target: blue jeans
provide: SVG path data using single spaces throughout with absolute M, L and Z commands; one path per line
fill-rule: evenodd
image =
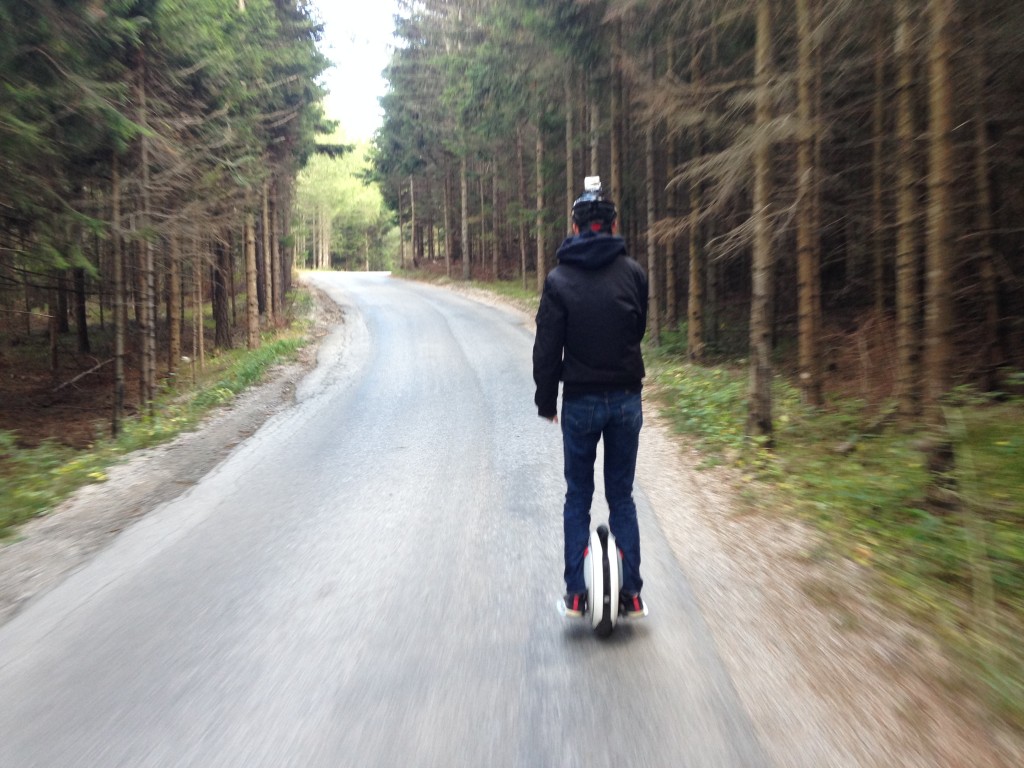
M 609 527 L 623 555 L 622 590 L 639 594 L 643 583 L 640 574 L 640 547 L 636 508 L 632 495 L 640 431 L 643 421 L 640 393 L 618 391 L 563 399 L 561 420 L 564 456 L 564 471 L 567 487 L 563 516 L 565 548 L 565 581 L 568 594 L 586 592 L 584 576 L 584 554 L 589 542 L 592 498 L 594 491 L 594 468 L 598 442 L 603 436 L 605 494 L 609 509 Z

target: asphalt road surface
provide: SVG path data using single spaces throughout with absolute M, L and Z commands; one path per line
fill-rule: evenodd
M 620 624 L 608 640 L 597 639 L 585 621 L 561 619 L 554 606 L 561 593 L 561 446 L 559 429 L 536 416 L 530 370 L 532 335 L 517 316 L 436 288 L 403 282 L 381 274 L 316 274 L 310 278 L 343 306 L 347 320 L 322 345 L 320 366 L 302 383 L 297 406 L 275 417 L 196 486 L 139 521 L 87 565 L 0 629 L 0 767 L 13 768 L 188 766 L 234 767 L 451 766 L 644 766 L 753 768 L 767 764 L 683 575 L 638 487 L 648 619 Z M 595 501 L 595 524 L 607 514 L 601 494 Z

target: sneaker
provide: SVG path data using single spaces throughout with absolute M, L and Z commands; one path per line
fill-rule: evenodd
M 646 609 L 642 599 L 638 593 L 629 593 L 624 590 L 620 592 L 620 603 L 619 614 L 628 618 L 634 618 L 646 616 Z
M 587 594 L 585 593 L 572 593 L 566 594 L 564 601 L 566 617 L 581 617 L 587 612 Z

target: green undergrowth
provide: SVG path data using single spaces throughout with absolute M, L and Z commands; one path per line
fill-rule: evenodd
M 698 366 L 682 363 L 677 353 L 649 350 L 649 379 L 664 414 L 679 432 L 692 438 L 708 464 L 724 463 L 742 469 L 749 503 L 776 513 L 798 515 L 823 533 L 828 557 L 848 558 L 872 574 L 880 597 L 929 631 L 956 661 L 966 683 L 984 695 L 995 711 L 1019 729 L 1024 724 L 1024 549 L 1024 400 L 1006 395 L 980 396 L 967 389 L 956 392 L 946 407 L 946 437 L 952 441 L 956 467 L 944 478 L 953 488 L 954 503 L 939 507 L 927 501 L 931 478 L 921 446 L 928 433 L 903 428 L 881 408 L 856 400 L 836 400 L 817 410 L 802 406 L 798 391 L 781 379 L 773 387 L 774 444 L 770 450 L 744 437 L 748 373 L 745 365 Z
M 177 379 L 166 380 L 150 414 L 125 418 L 118 438 L 98 437 L 88 449 L 76 450 L 51 439 L 34 448 L 19 448 L 16 434 L 0 430 L 0 540 L 13 534 L 17 525 L 52 508 L 82 485 L 104 481 L 111 466 L 132 451 L 157 445 L 194 428 L 211 409 L 230 403 L 239 393 L 259 382 L 267 370 L 277 363 L 294 359 L 299 349 L 307 343 L 311 302 L 305 291 L 295 294 L 293 313 L 298 319 L 287 329 L 263 335 L 261 346 L 255 350 L 230 350 L 207 358 L 203 371 L 197 372 L 194 386 L 190 372 L 183 370 Z M 97 425 L 98 434 L 110 428 L 109 424 Z

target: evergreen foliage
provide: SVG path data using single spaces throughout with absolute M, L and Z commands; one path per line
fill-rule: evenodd
M 26 315 L 26 332 L 39 305 L 51 319 L 52 368 L 60 366 L 60 335 L 68 324 L 69 269 L 75 270 L 80 351 L 88 350 L 88 313 L 113 314 L 121 333 L 137 331 L 143 382 L 139 400 L 152 400 L 159 356 L 166 371 L 173 372 L 180 354 L 180 332 L 165 351 L 156 350 L 157 328 L 180 322 L 185 298 L 203 303 L 210 280 L 205 268 L 213 262 L 215 316 L 232 324 L 222 305 L 236 293 L 231 264 L 245 262 L 237 253 L 246 214 L 259 214 L 259 260 L 260 312 L 271 322 L 290 281 L 289 216 L 296 175 L 315 149 L 315 133 L 323 124 L 319 77 L 328 64 L 316 47 L 320 32 L 307 1 L 253 0 L 245 4 L 224 0 L 0 0 L 0 311 Z M 117 391 L 123 390 L 123 361 L 135 345 L 120 343 Z M 217 343 L 228 346 L 233 328 L 218 323 Z M 167 320 L 157 317 L 166 305 Z

